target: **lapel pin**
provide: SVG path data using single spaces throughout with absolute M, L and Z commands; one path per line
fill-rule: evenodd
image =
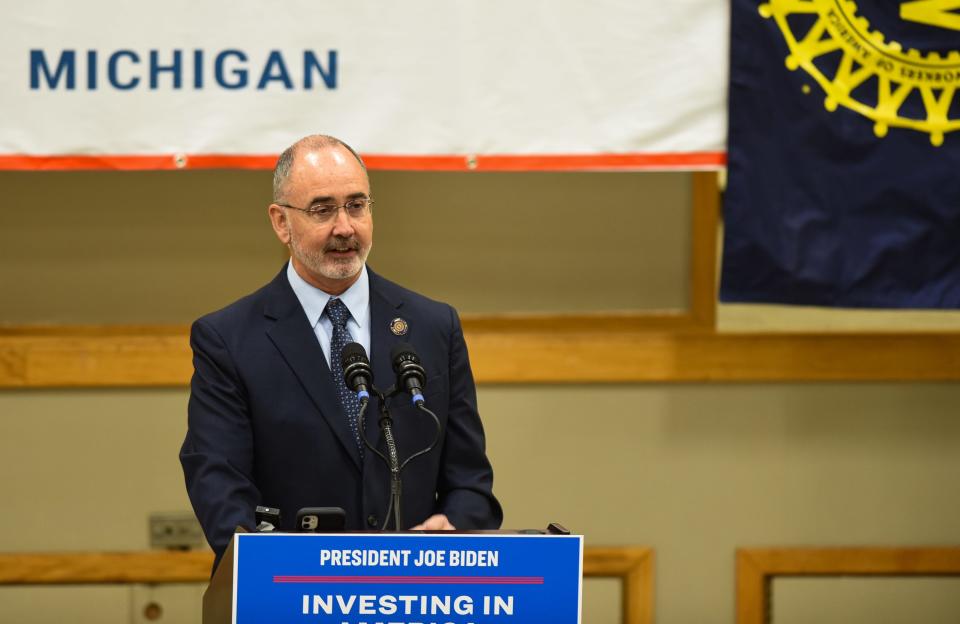
M 402 336 L 406 334 L 409 327 L 407 321 L 399 317 L 392 320 L 390 324 L 390 329 L 393 334 L 397 336 Z

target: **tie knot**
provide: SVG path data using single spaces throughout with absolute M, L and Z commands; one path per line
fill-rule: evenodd
M 340 327 L 345 327 L 347 321 L 350 317 L 350 312 L 343 302 L 337 298 L 331 298 L 326 305 L 325 312 L 335 326 Z

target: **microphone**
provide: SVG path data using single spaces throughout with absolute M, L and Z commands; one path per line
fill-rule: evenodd
M 351 390 L 357 393 L 359 399 L 369 398 L 368 388 L 372 386 L 373 375 L 369 360 L 363 346 L 355 342 L 345 344 L 342 350 L 341 361 L 346 386 Z
M 397 388 L 410 392 L 414 404 L 420 406 L 424 404 L 423 390 L 426 382 L 425 371 L 420 363 L 420 359 L 411 345 L 405 342 L 399 342 L 391 349 L 391 358 L 393 369 L 397 376 Z

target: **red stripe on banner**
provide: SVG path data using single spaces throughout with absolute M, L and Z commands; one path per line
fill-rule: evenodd
M 395 170 L 462 171 L 601 171 L 663 169 L 714 169 L 726 166 L 726 152 L 688 152 L 684 153 L 649 153 L 566 155 L 561 154 L 521 155 L 480 155 L 474 156 L 452 155 L 424 156 L 400 156 L 364 154 L 363 158 L 370 169 Z
M 542 585 L 544 581 L 543 577 L 466 577 L 444 576 L 273 576 L 273 583 L 335 583 L 358 584 L 418 584 L 423 585 L 446 584 L 524 585 Z
M 503 171 L 537 171 L 641 170 L 646 169 L 699 169 L 708 168 L 715 169 L 726 165 L 726 152 L 691 152 L 689 153 L 644 153 L 622 154 L 570 155 L 532 155 L 500 156 L 496 155 L 477 157 L 477 170 Z
M 469 158 L 464 156 L 452 155 L 420 156 L 412 155 L 389 155 L 363 154 L 362 157 L 369 169 L 376 170 L 442 171 L 460 171 L 469 170 Z
M 475 156 L 453 155 L 362 155 L 370 170 L 447 171 L 604 171 L 716 169 L 726 165 L 726 152 L 689 152 L 685 153 L 653 153 L 566 155 L 485 155 Z M 188 169 L 247 169 L 268 170 L 274 168 L 277 155 L 220 155 L 216 154 L 158 155 L 42 155 L 0 155 L 0 170 L 165 170 Z
M 0 170 L 164 170 L 187 169 L 271 169 L 276 165 L 277 155 L 167 155 L 67 155 L 45 156 L 17 155 L 0 155 Z

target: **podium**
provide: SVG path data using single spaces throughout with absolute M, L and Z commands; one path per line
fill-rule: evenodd
M 214 573 L 203 599 L 203 624 L 286 624 L 290 622 L 327 624 L 471 624 L 481 622 L 579 624 L 581 608 L 583 536 L 547 535 L 538 532 L 470 531 L 443 531 L 439 532 L 355 533 L 236 533 Z

